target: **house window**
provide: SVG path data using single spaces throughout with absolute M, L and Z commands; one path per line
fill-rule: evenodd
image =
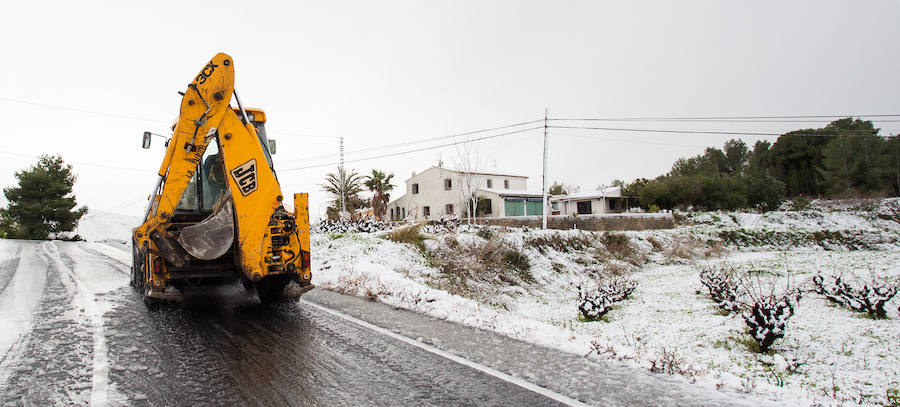
M 415 183 L 416 184 L 412 184 L 412 194 L 418 194 L 419 192 L 419 184 Z
M 478 202 L 478 208 L 481 210 L 482 214 L 492 214 L 492 204 L 491 199 L 483 198 L 485 199 L 479 199 Z
M 394 220 L 395 219 L 395 212 L 394 208 L 391 208 L 390 211 L 390 219 Z
M 615 201 L 609 198 L 608 203 L 609 210 L 615 210 Z
M 449 204 L 445 205 L 445 213 L 449 215 L 455 214 L 454 213 L 454 208 L 453 204 Z
M 509 180 L 504 180 L 504 187 L 505 189 L 509 189 Z
M 592 214 L 591 201 L 580 201 L 578 202 L 577 203 L 577 213 L 580 214 Z
M 423 209 L 423 214 L 425 217 L 430 216 L 430 207 L 428 206 L 424 206 Z
M 487 188 L 493 188 L 493 184 L 491 179 L 487 179 L 487 184 L 486 182 Z
M 447 190 L 448 190 L 452 189 L 452 183 L 451 179 L 445 179 L 444 182 L 444 189 Z
M 406 214 L 405 207 L 403 208 L 401 208 L 401 218 L 406 218 Z
M 557 211 L 559 210 L 559 203 L 557 202 L 552 202 L 551 205 L 552 210 Z

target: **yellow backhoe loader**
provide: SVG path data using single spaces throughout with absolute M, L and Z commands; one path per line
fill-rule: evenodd
M 265 129 L 266 116 L 262 110 L 243 107 L 234 86 L 234 60 L 228 55 L 219 52 L 200 72 L 183 93 L 180 111 L 158 172 L 159 178 L 150 197 L 142 224 L 133 230 L 133 263 L 131 284 L 142 294 L 147 305 L 152 308 L 162 300 L 179 300 L 183 287 L 240 280 L 246 289 L 254 289 L 263 303 L 298 297 L 311 288 L 308 194 L 293 194 L 293 213 L 285 210 L 283 196 L 273 166 L 274 140 L 268 140 Z M 145 131 L 142 147 L 149 148 L 153 134 Z M 236 107 L 230 106 L 233 94 Z

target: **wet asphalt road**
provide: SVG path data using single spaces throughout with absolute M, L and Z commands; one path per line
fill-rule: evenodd
M 111 405 L 269 405 L 342 406 L 373 405 L 443 406 L 448 405 L 547 406 L 559 403 L 525 389 L 302 304 L 261 305 L 255 295 L 236 285 L 186 292 L 185 302 L 149 312 L 130 286 L 101 295 L 116 305 L 104 315 L 105 341 L 108 364 L 109 400 Z M 73 316 L 73 295 L 63 267 L 75 262 L 62 251 L 63 265 L 55 264 L 36 244 L 24 242 L 30 256 L 39 256 L 44 270 L 28 270 L 45 273 L 47 277 L 29 334 L 13 347 L 19 354 L 16 361 L 4 360 L 0 389 L 0 405 L 55 405 L 86 404 L 91 401 L 93 345 L 89 323 Z M 6 261 L 1 268 L 4 284 L 16 270 L 14 261 Z M 108 258 L 101 259 L 114 272 L 127 272 L 127 266 Z
M 758 403 L 687 384 L 683 378 L 656 374 L 615 363 L 589 359 L 397 309 L 382 304 L 315 289 L 298 302 L 266 307 L 238 284 L 185 292 L 185 301 L 148 312 L 138 295 L 128 286 L 95 295 L 94 301 L 114 305 L 102 317 L 106 361 L 98 371 L 96 326 L 76 315 L 72 271 L 80 260 L 123 278 L 129 267 L 120 260 L 75 243 L 52 243 L 60 249 L 23 242 L 19 252 L 34 271 L 47 274 L 29 333 L 0 358 L 0 405 L 56 405 L 89 404 L 97 389 L 104 389 L 110 405 L 180 406 L 185 405 L 420 406 L 538 406 L 561 405 L 554 399 L 350 321 L 348 316 L 496 370 L 591 405 L 703 405 L 754 405 Z M 13 273 L 23 272 L 17 261 L 0 260 L 0 283 L 8 284 Z M 97 371 L 109 380 L 98 386 Z M 0 290 L 0 300 L 10 292 Z
M 285 304 L 274 307 L 261 306 L 254 296 L 232 285 L 210 292 L 190 294 L 181 308 L 171 307 L 152 314 L 136 306 L 119 308 L 108 317 L 120 323 L 110 339 L 109 351 L 113 365 L 130 367 L 111 372 L 110 379 L 121 393 L 130 395 L 135 405 L 231 405 L 238 404 L 326 406 L 383 405 L 435 406 L 454 405 L 537 406 L 559 405 L 554 401 L 493 377 L 301 304 Z

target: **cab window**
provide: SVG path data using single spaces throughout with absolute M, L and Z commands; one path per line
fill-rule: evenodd
M 227 181 L 225 177 L 223 160 L 219 150 L 217 141 L 214 140 L 209 144 L 202 160 L 201 172 L 202 182 L 202 211 L 211 211 L 216 202 L 224 195 L 227 187 Z

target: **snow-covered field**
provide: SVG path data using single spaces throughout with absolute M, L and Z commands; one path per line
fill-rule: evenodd
M 807 210 L 759 214 L 737 213 L 692 213 L 680 218 L 681 226 L 672 230 L 627 232 L 629 251 L 624 254 L 605 249 L 603 234 L 577 231 L 544 231 L 492 228 L 488 235 L 482 229 L 461 227 L 456 233 L 431 234 L 425 255 L 413 246 L 386 240 L 383 233 L 313 234 L 314 283 L 324 288 L 361 296 L 471 326 L 493 330 L 512 337 L 592 357 L 615 358 L 647 368 L 664 364 L 703 385 L 793 404 L 812 405 L 854 404 L 885 405 L 897 403 L 900 375 L 900 297 L 888 303 L 887 319 L 876 320 L 828 302 L 824 297 L 811 291 L 810 278 L 816 273 L 854 275 L 864 279 L 872 274 L 900 285 L 900 199 L 877 202 L 814 202 Z M 762 285 L 790 283 L 806 290 L 787 325 L 786 335 L 775 342 L 770 353 L 752 352 L 752 339 L 741 315 L 723 313 L 709 297 L 697 276 L 701 267 L 730 267 Z M 454 251 L 482 246 L 498 240 L 528 257 L 530 278 L 503 275 L 485 279 L 450 270 L 455 263 L 471 264 L 473 252 L 448 261 Z M 584 284 L 610 274 L 626 274 L 638 284 L 633 294 L 598 321 L 587 322 L 578 314 L 576 284 Z M 533 244 L 537 239 L 557 236 L 592 241 L 591 247 L 558 250 Z

